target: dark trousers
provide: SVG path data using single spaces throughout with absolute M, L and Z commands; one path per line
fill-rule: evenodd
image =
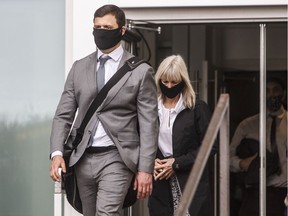
M 266 190 L 266 216 L 284 216 L 285 214 L 285 207 L 284 200 L 286 196 L 287 192 L 287 188 L 279 187 L 267 187 Z M 256 188 L 252 187 L 254 188 L 249 188 L 245 189 L 244 194 L 244 195 L 241 207 L 240 206 L 239 216 L 258 216 L 260 215 L 259 206 L 259 188 Z

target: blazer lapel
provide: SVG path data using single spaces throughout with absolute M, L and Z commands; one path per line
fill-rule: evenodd
M 124 85 L 126 81 L 130 76 L 132 72 L 133 71 L 129 71 L 111 88 L 103 102 L 99 107 L 98 110 L 100 110 L 102 109 L 111 102 L 111 101 L 119 91 L 123 85 Z M 118 70 L 124 65 L 126 61 L 132 57 L 134 56 L 128 52 L 124 50 L 124 52 L 119 64 L 118 69 Z
M 125 64 L 126 60 L 127 60 L 133 56 L 132 54 L 131 54 L 125 50 L 124 49 L 123 55 L 120 61 L 118 68 L 118 70 Z
M 91 91 L 91 94 L 96 95 L 96 71 L 97 55 L 97 51 L 93 53 L 89 56 L 89 59 L 86 65 L 87 78 L 87 82 L 89 87 Z

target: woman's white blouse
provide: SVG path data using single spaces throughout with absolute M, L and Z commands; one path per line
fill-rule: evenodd
M 173 155 L 172 138 L 172 130 L 174 122 L 177 116 L 185 107 L 183 101 L 182 93 L 175 107 L 173 108 L 169 108 L 169 109 L 164 107 L 161 97 L 158 98 L 158 112 L 160 124 L 159 131 L 158 146 L 164 157 L 169 157 Z

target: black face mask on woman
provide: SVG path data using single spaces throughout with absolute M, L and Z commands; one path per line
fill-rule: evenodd
M 119 28 L 111 30 L 103 29 L 93 29 L 94 40 L 97 47 L 101 50 L 105 50 L 113 47 L 121 41 L 123 37 L 121 29 L 123 28 L 121 27 L 119 27 Z
M 183 90 L 184 86 L 184 82 L 182 81 L 178 84 L 170 88 L 169 88 L 160 81 L 160 88 L 162 92 L 165 96 L 169 98 L 173 98 L 175 97 Z

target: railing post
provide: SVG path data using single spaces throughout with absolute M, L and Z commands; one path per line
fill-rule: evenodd
M 175 216 L 184 216 L 193 198 L 203 172 L 209 157 L 213 143 L 215 142 L 220 126 L 223 125 L 222 134 L 224 142 L 221 144 L 220 148 L 222 147 L 224 148 L 224 158 L 220 158 L 220 161 L 224 160 L 225 166 L 223 163 L 222 167 L 226 166 L 226 167 L 221 176 L 222 178 L 222 187 L 224 187 L 223 191 L 221 191 L 224 201 L 223 208 L 226 208 L 223 211 L 223 215 L 220 216 L 229 216 L 229 156 L 228 146 L 229 138 L 228 127 L 227 125 L 229 121 L 229 111 L 227 111 L 229 107 L 229 94 L 221 94 L 218 102 L 213 114 L 207 130 L 196 158 L 195 162 L 191 171 L 188 178 L 184 191 L 177 209 L 176 208 Z M 223 122 L 224 115 L 226 120 Z M 221 198 L 219 202 L 222 202 Z M 221 153 L 222 149 L 220 149 Z
M 219 180 L 220 178 L 219 193 L 220 206 L 219 210 L 220 216 L 229 216 L 230 214 L 230 195 L 229 191 L 230 189 L 229 176 L 230 172 L 229 171 L 230 167 L 229 166 L 230 162 L 229 151 L 229 106 L 228 106 L 221 124 L 220 131 L 220 144 L 219 159 L 220 157 L 219 164 L 220 167 L 219 172 Z

